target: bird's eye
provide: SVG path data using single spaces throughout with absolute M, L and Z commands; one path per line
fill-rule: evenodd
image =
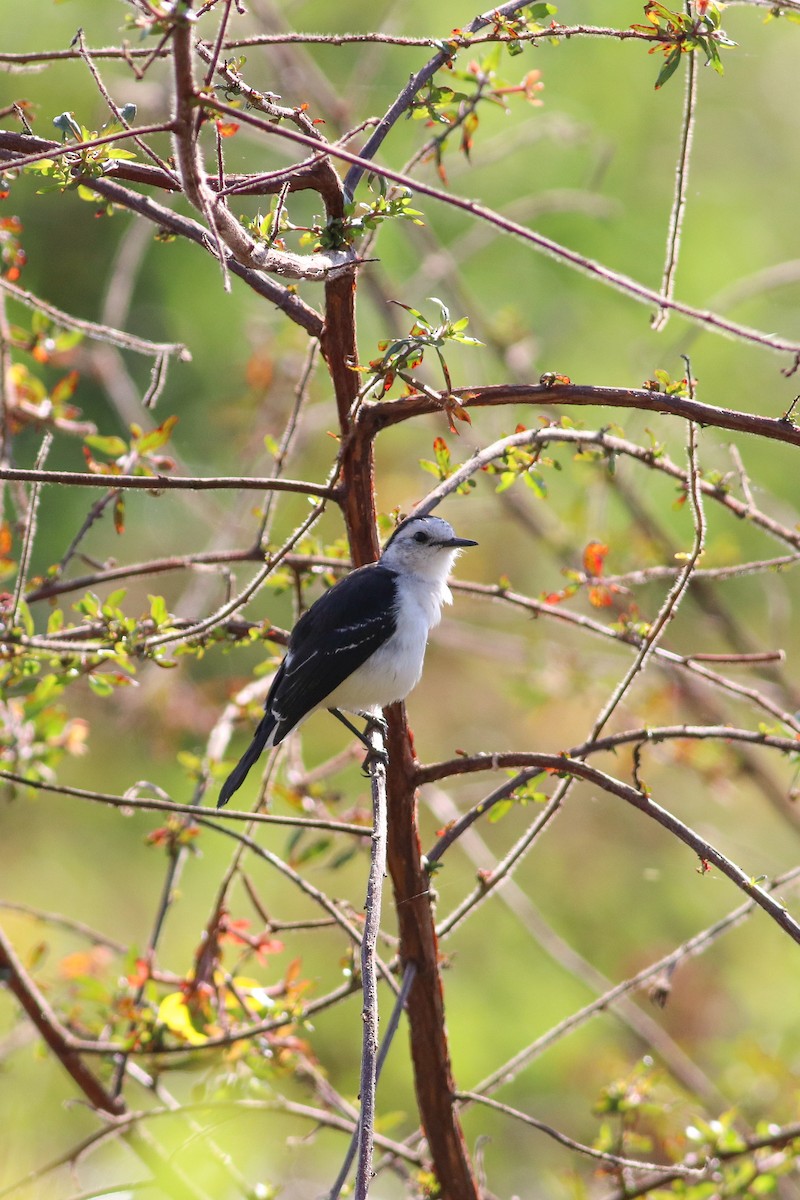
M 417 543 L 422 544 L 428 543 L 430 539 L 428 534 L 420 531 L 414 535 L 414 539 Z

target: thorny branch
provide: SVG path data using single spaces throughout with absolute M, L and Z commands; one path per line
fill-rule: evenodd
M 267 559 L 260 549 L 274 512 L 268 509 L 247 549 L 165 555 L 140 564 L 90 563 L 91 573 L 71 580 L 47 578 L 25 586 L 36 521 L 36 503 L 28 505 L 26 535 L 12 605 L 11 626 L 21 604 L 156 572 L 246 562 L 259 564 L 252 581 L 209 615 L 145 636 L 146 654 L 172 643 L 200 645 L 213 631 L 236 631 L 231 616 L 254 596 L 281 562 L 299 572 L 311 566 L 340 570 L 343 563 L 294 550 L 332 499 L 340 508 L 356 566 L 376 557 L 375 442 L 388 428 L 438 411 L 454 397 L 465 410 L 525 404 L 550 408 L 586 405 L 663 413 L 690 422 L 689 466 L 609 433 L 547 428 L 496 441 L 459 468 L 416 509 L 426 512 L 508 449 L 559 444 L 626 457 L 676 480 L 690 501 L 696 538 L 684 563 L 623 573 L 605 580 L 631 586 L 661 577 L 670 582 L 659 612 L 646 633 L 623 632 L 496 584 L 458 584 L 459 589 L 632 646 L 635 658 L 599 713 L 588 736 L 565 753 L 470 754 L 428 765 L 417 763 L 403 710 L 389 713 L 389 852 L 400 931 L 398 962 L 382 962 L 377 953 L 383 820 L 376 807 L 366 926 L 307 878 L 294 861 L 261 846 L 253 833 L 286 827 L 364 842 L 371 832 L 355 820 L 329 820 L 322 802 L 304 814 L 225 812 L 211 820 L 198 806 L 244 702 L 237 694 L 209 738 L 191 805 L 140 795 L 153 785 L 139 783 L 124 795 L 73 787 L 11 771 L 0 771 L 5 783 L 118 809 L 156 811 L 197 824 L 207 836 L 234 842 L 235 856 L 218 894 L 217 916 L 247 854 L 279 874 L 362 954 L 364 1041 L 357 1196 L 368 1195 L 373 1139 L 393 1161 L 425 1166 L 423 1154 L 374 1133 L 378 974 L 396 994 L 398 963 L 402 965 L 420 1110 L 439 1184 L 448 1200 L 477 1196 L 478 1188 L 459 1122 L 459 1107 L 511 1078 L 532 1057 L 662 968 L 671 968 L 761 907 L 797 942 L 800 927 L 773 894 L 780 881 L 761 887 L 703 837 L 653 801 L 638 776 L 641 747 L 681 739 L 755 746 L 796 758 L 797 737 L 714 724 L 661 725 L 604 733 L 606 723 L 651 659 L 768 712 L 797 735 L 800 723 L 780 698 L 721 676 L 707 664 L 753 665 L 775 659 L 780 651 L 675 653 L 657 644 L 691 585 L 794 564 L 798 555 L 707 569 L 698 566 L 705 542 L 704 499 L 799 550 L 798 529 L 759 510 L 743 468 L 739 473 L 744 502 L 700 475 L 696 424 L 797 446 L 800 432 L 789 414 L 772 418 L 650 390 L 545 383 L 467 387 L 442 396 L 426 385 L 397 401 L 361 402 L 355 311 L 356 248 L 296 254 L 254 238 L 230 207 L 240 195 L 280 195 L 311 189 L 322 198 L 327 220 L 337 219 L 366 171 L 404 186 L 518 239 L 667 314 L 675 311 L 704 327 L 799 358 L 800 345 L 676 301 L 673 295 L 695 111 L 696 57 L 689 56 L 687 94 L 665 269 L 660 290 L 650 289 L 487 208 L 375 162 L 377 152 L 429 80 L 463 48 L 511 40 L 501 23 L 524 5 L 508 3 L 442 40 L 385 34 L 315 35 L 291 32 L 238 38 L 233 31 L 234 0 L 213 0 L 193 13 L 191 2 L 170 15 L 154 50 L 130 46 L 89 50 L 82 34 L 71 50 L 0 55 L 0 63 L 18 66 L 82 57 L 110 112 L 128 126 L 95 64 L 119 58 L 141 75 L 159 58 L 171 56 L 174 104 L 171 119 L 67 144 L 0 131 L 0 160 L 7 171 L 132 139 L 153 161 L 114 160 L 99 179 L 73 165 L 73 180 L 170 234 L 186 238 L 218 259 L 227 285 L 232 273 L 320 344 L 334 391 L 341 444 L 326 485 L 281 478 L 111 475 L 23 469 L 4 459 L 0 481 L 161 492 L 173 489 L 262 491 L 272 505 L 283 492 L 316 500 L 311 512 Z M 489 810 L 542 768 L 560 781 L 549 807 L 501 865 L 482 882 L 483 895 L 507 877 L 560 808 L 574 779 L 581 779 L 637 808 L 730 878 L 749 898 L 746 904 L 651 967 L 612 989 L 509 1061 L 470 1093 L 455 1090 L 444 1023 L 444 995 L 428 870 Z M 404 87 L 357 155 L 348 149 L 354 130 L 332 145 L 310 116 L 249 85 L 226 52 L 253 45 L 341 44 L 354 41 L 429 47 L 437 53 Z M 112 1128 L 125 1131 L 173 1108 L 126 1114 L 79 1058 L 125 1052 L 130 1079 L 159 1091 L 120 1044 L 74 1037 L 1 939 L 0 954 L 18 999 L 48 1044 L 98 1110 L 118 1114 Z M 263 174 L 228 174 L 218 132 L 216 171 L 208 172 L 201 151 L 202 124 L 211 112 L 308 149 L 305 161 Z M 424 861 L 420 853 L 415 788 L 426 782 L 513 767 L 518 773 L 454 822 Z M 64 327 L 156 360 L 147 402 L 163 387 L 168 359 L 189 357 L 183 345 L 142 340 L 106 326 L 76 320 L 3 279 L 7 295 Z M 111 652 L 107 630 L 87 622 L 54 634 L 11 632 L 2 652 L 98 661 Z M 517 42 L 544 43 L 582 37 L 671 43 L 665 33 L 553 24 L 542 30 L 515 33 Z M 281 1012 L 267 1020 L 252 1020 L 204 1040 L 203 1050 L 222 1049 L 280 1031 L 289 1015 Z M 282 1102 L 261 1105 L 352 1135 L 353 1120 L 340 1112 Z M 633 785 L 588 764 L 588 757 L 627 745 L 635 748 Z M 503 1105 L 499 1108 L 620 1169 L 653 1166 L 581 1146 L 545 1123 Z M 353 995 L 353 980 L 298 1008 L 303 1020 Z M 194 220 L 133 189 L 182 192 L 197 212 Z M 173 905 L 172 876 L 167 875 L 149 946 L 154 951 Z M 315 310 L 289 285 L 265 277 L 324 284 L 324 303 Z M 146 137 L 159 131 L 172 134 L 177 171 L 151 150 Z M 280 472 L 294 442 L 305 390 L 304 381 L 281 443 Z M 210 94 L 215 78 L 246 100 L 252 111 L 225 104 Z M 215 9 L 220 18 L 212 40 L 198 38 L 195 19 Z M 442 937 L 480 901 L 474 892 L 438 928 Z M 692 1169 L 683 1162 L 646 1181 L 649 1188 L 684 1176 Z M 332 768 L 325 763 L 294 775 L 323 781 Z M 187 1053 L 179 1041 L 161 1048 L 164 1062 Z M 165 15 L 141 0 L 136 11 L 145 19 Z M 315 928 L 319 922 L 276 922 L 275 928 Z M 271 799 L 275 760 L 261 789 Z M 258 1103 L 245 1100 L 230 1106 L 230 1116 Z M 285 643 L 286 631 L 269 628 L 268 635 Z M 245 886 L 257 911 L 261 903 L 252 885 Z M 6 325 L 1 355 L 7 367 Z M 206 66 L 195 74 L 195 53 Z

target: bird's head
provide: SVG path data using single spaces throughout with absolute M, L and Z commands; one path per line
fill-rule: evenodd
M 386 567 L 434 580 L 444 580 L 452 568 L 453 562 L 462 548 L 478 545 L 475 540 L 457 537 L 450 523 L 436 516 L 411 516 L 399 524 L 384 547 L 380 562 Z

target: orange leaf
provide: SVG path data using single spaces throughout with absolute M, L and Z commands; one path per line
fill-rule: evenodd
M 112 957 L 112 951 L 107 946 L 95 946 L 88 950 L 75 952 L 67 955 L 60 961 L 59 971 L 63 979 L 74 979 L 89 976 L 97 977 L 102 975 L 106 969 Z
M 602 586 L 596 587 L 594 586 L 589 588 L 588 594 L 590 602 L 593 606 L 599 608 L 612 606 L 612 592 L 608 587 Z
M 125 502 L 122 495 L 118 495 L 115 501 L 113 511 L 113 519 L 115 531 L 118 535 L 122 535 L 125 530 Z
M 583 563 L 585 572 L 591 576 L 602 576 L 604 561 L 609 551 L 609 547 L 603 543 L 592 541 L 585 547 L 583 555 Z
M 130 985 L 134 987 L 143 987 L 148 981 L 150 977 L 150 968 L 147 960 L 137 957 L 134 970 L 127 976 L 127 980 Z

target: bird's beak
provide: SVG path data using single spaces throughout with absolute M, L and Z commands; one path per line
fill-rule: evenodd
M 461 548 L 473 546 L 477 546 L 479 544 L 476 540 L 454 537 L 442 544 L 449 548 Z

